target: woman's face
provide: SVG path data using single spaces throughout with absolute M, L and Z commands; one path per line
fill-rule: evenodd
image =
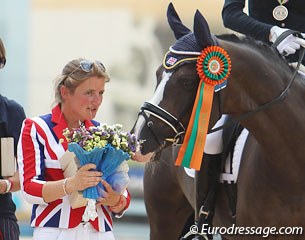
M 105 79 L 98 77 L 90 77 L 75 89 L 74 93 L 70 92 L 66 87 L 63 91 L 62 89 L 62 94 L 64 102 L 62 104 L 62 110 L 64 114 L 67 121 L 68 125 L 78 124 L 79 121 L 89 120 L 94 118 L 102 102 L 103 98 L 103 94 L 105 90 Z

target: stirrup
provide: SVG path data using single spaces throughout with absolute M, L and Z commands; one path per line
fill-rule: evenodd
M 195 224 L 191 226 L 189 231 L 181 238 L 179 239 L 181 240 L 185 240 L 189 237 L 193 235 L 195 236 L 193 237 L 199 236 L 205 239 L 205 240 L 209 240 L 208 235 L 202 232 L 199 232 L 198 229 L 198 222 L 195 221 Z
M 181 240 L 185 240 L 190 236 L 194 235 L 196 238 L 196 236 L 200 236 L 204 238 L 205 240 L 209 240 L 209 239 L 206 234 L 197 232 L 195 232 L 192 230 L 189 231 L 189 232 L 185 234 L 182 238 L 179 239 Z
M 200 208 L 198 215 L 199 217 L 198 222 L 196 224 L 198 228 L 200 231 L 199 235 L 204 237 L 204 238 L 208 240 L 213 239 L 213 236 L 207 232 L 204 232 L 203 229 L 203 225 L 206 224 L 210 227 L 212 226 L 207 222 L 209 222 L 208 219 L 210 217 L 211 213 L 208 208 L 206 210 L 203 204 Z
M 205 211 L 203 210 L 204 206 L 203 204 L 200 208 L 199 213 L 199 219 L 201 216 L 202 215 L 206 216 L 204 217 L 206 220 L 209 216 L 210 212 L 209 211 Z

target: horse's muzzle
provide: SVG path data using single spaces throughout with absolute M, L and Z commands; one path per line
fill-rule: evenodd
M 152 152 L 146 153 L 148 154 L 142 155 L 140 152 L 136 152 L 132 157 L 133 160 L 144 163 L 147 162 L 149 162 L 152 157 L 153 157 L 154 153 Z

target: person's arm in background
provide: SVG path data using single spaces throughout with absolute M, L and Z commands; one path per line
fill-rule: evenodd
M 9 192 L 15 192 L 20 190 L 20 185 L 19 174 L 17 171 L 13 176 L 8 178 L 2 179 L 0 179 L 0 194 L 3 194 Z M 8 181 L 10 182 L 7 182 Z
M 9 182 L 10 180 L 12 184 L 10 192 L 15 192 L 20 190 L 20 184 L 19 173 L 17 170 L 13 176 L 8 178 Z
M 9 118 L 12 119 L 9 124 L 9 128 L 8 130 L 10 133 L 11 131 L 14 138 L 14 153 L 16 157 L 16 162 L 17 160 L 17 146 L 23 122 L 25 120 L 26 116 L 25 112 L 22 106 L 16 102 L 12 100 L 12 105 L 9 114 Z M 20 181 L 18 168 L 17 170 L 13 176 L 8 178 L 8 180 L 12 182 L 11 190 L 9 191 L 13 192 L 21 190 L 20 189 Z M 17 161 L 16 164 L 17 166 Z
M 244 13 L 243 10 L 245 6 L 245 0 L 225 0 L 224 6 L 222 11 L 222 15 L 224 26 L 238 32 L 254 38 L 254 39 L 263 41 L 266 43 L 274 43 L 279 36 L 283 33 L 289 29 L 276 26 L 258 21 Z M 279 53 L 286 56 L 290 54 L 294 54 L 301 46 L 305 48 L 305 40 L 290 34 L 277 45 L 277 49 Z M 262 15 L 267 13 L 273 9 L 266 9 L 266 12 L 260 12 Z
M 245 0 L 225 0 L 225 2 L 222 11 L 222 17 L 224 26 L 242 34 L 253 37 L 255 39 L 260 40 L 265 42 L 269 42 L 270 30 L 273 26 L 273 25 L 268 24 L 260 22 L 244 13 L 243 10 L 245 6 Z

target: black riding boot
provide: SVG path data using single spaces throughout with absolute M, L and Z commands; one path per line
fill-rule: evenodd
M 212 155 L 208 154 L 204 154 L 203 162 L 200 171 L 196 172 L 195 178 L 196 200 L 196 211 L 197 215 L 195 215 L 196 220 L 199 234 L 200 238 L 192 238 L 195 239 L 213 239 L 212 230 L 208 231 L 208 228 L 213 226 L 213 220 L 215 209 L 217 189 L 218 190 L 221 165 L 221 154 Z M 205 234 L 206 238 L 203 238 Z

